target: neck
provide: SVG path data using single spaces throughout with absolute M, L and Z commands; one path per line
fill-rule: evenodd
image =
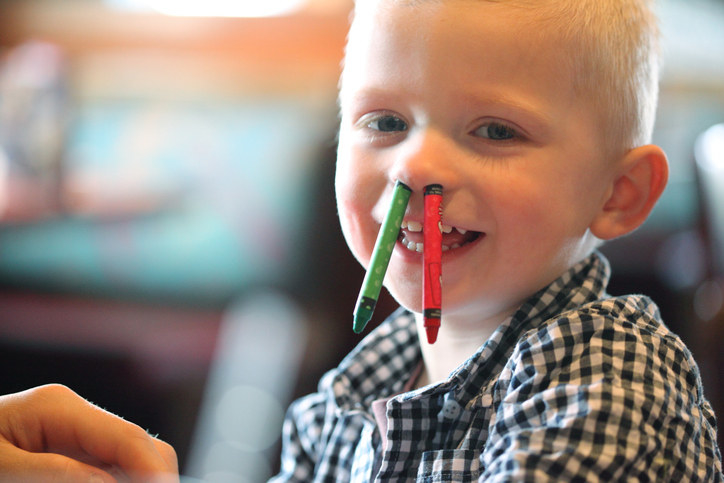
M 446 379 L 453 371 L 476 352 L 507 316 L 486 320 L 472 322 L 454 317 L 443 317 L 436 342 L 431 345 L 427 341 L 422 314 L 415 314 L 424 364 L 424 369 L 415 386 L 420 387 Z

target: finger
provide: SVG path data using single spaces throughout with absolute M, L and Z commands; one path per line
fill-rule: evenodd
M 138 426 L 133 425 L 124 429 L 129 435 L 116 439 L 119 443 L 124 441 L 128 444 L 108 445 L 107 451 L 116 453 L 113 457 L 104 459 L 104 461 L 116 465 L 133 481 L 143 482 L 148 481 L 163 483 L 178 482 L 178 469 L 176 453 L 170 445 L 149 435 Z M 137 439 L 136 444 L 129 444 L 133 439 Z
M 152 441 L 158 452 L 166 463 L 167 467 L 174 473 L 178 474 L 178 461 L 177 456 L 175 451 L 171 445 L 159 439 L 154 437 Z
M 24 442 L 29 447 L 21 446 L 29 451 L 41 452 L 50 451 L 74 457 L 80 453 L 104 464 L 118 467 L 128 474 L 139 475 L 148 475 L 177 472 L 175 454 L 170 446 L 163 448 L 163 454 L 157 447 L 153 438 L 141 428 L 88 402 L 66 387 L 58 385 L 48 385 L 26 391 L 15 396 L 16 441 Z
M 112 483 L 116 480 L 109 474 L 101 469 L 72 459 L 61 455 L 49 453 L 33 453 L 22 450 L 4 442 L 0 447 L 0 482 L 11 482 L 21 481 L 29 483 L 54 482 L 60 483 L 93 482 L 99 483 L 104 482 Z

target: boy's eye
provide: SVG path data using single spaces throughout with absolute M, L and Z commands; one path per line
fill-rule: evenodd
M 502 141 L 512 139 L 517 137 L 517 132 L 511 127 L 501 123 L 495 122 L 491 122 L 476 129 L 473 134 L 480 137 L 497 141 Z
M 398 117 L 391 115 L 385 115 L 374 119 L 366 125 L 368 128 L 382 132 L 398 132 L 407 130 L 407 123 Z

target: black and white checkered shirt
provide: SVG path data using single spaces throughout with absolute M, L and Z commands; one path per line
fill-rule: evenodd
M 608 297 L 605 292 L 610 270 L 607 261 L 596 252 L 529 300 L 491 336 L 481 348 L 443 382 L 410 392 L 401 392 L 422 359 L 412 314 L 398 310 L 320 381 L 319 391 L 292 404 L 285 421 L 281 472 L 274 481 L 326 482 L 330 481 L 509 482 L 577 481 L 582 482 L 642 481 L 723 481 L 713 411 L 704 396 L 697 366 L 681 340 L 661 323 L 657 307 L 645 296 Z M 371 411 L 372 401 L 393 396 L 387 403 L 387 446 L 383 449 L 378 426 Z

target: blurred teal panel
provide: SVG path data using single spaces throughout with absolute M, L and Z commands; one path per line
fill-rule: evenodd
M 88 216 L 69 216 L 37 223 L 0 227 L 0 284 L 109 295 L 155 298 L 173 298 L 191 302 L 226 301 L 250 285 L 282 283 L 289 277 L 304 248 L 301 242 L 309 214 L 309 179 L 318 165 L 317 154 L 322 151 L 335 120 L 326 110 L 302 100 L 259 99 L 229 102 L 117 100 L 98 100 L 78 107 L 69 133 L 65 163 L 65 181 L 79 188 Z M 94 211 L 94 206 L 120 206 L 119 212 Z

